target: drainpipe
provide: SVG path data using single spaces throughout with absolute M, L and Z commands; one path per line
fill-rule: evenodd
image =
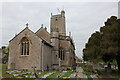
M 42 41 L 41 43 L 41 50 L 40 59 L 41 63 L 40 61 L 40 67 L 41 69 L 40 70 L 42 71 Z
M 42 41 L 42 58 L 41 56 L 42 60 L 42 72 L 44 71 L 43 67 L 44 68 L 43 62 L 44 58 L 43 60 L 44 56 L 43 54 L 44 52 L 44 41 Z

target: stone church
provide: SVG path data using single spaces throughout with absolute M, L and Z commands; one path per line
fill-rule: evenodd
M 56 70 L 61 69 L 65 69 L 69 67 L 73 67 L 75 64 L 75 48 L 73 40 L 71 37 L 66 35 L 66 27 L 65 16 L 65 12 L 63 9 L 60 14 L 54 15 L 51 14 L 50 27 L 50 33 L 48 32 L 46 28 L 43 28 L 43 24 L 40 29 L 36 32 L 31 31 L 28 27 L 28 24 L 26 24 L 26 28 L 23 30 L 12 39 L 9 42 L 9 56 L 8 65 L 8 69 L 28 70 L 33 70 L 33 68 L 34 68 L 39 71 Z

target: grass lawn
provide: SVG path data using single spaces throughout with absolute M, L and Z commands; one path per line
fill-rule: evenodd
M 2 64 L 0 64 L 0 78 L 2 78 Z
M 59 75 L 61 72 L 62 71 L 58 71 L 47 77 L 48 78 L 56 78 L 58 74 Z
M 89 75 L 87 75 L 88 79 L 89 80 L 93 80 L 91 76 Z
M 40 74 L 38 74 L 39 79 L 40 78 L 44 75 L 50 72 L 43 72 Z
M 83 72 L 83 74 L 87 75 L 88 79 L 89 80 L 93 80 L 91 76 L 90 77 L 91 73 L 89 72 Z
M 93 73 L 89 71 L 92 70 L 88 68 L 90 67 L 86 65 L 80 65 L 81 69 L 82 67 L 84 71 L 83 74 L 87 75 L 88 79 L 89 80 L 93 80 L 91 76 L 89 76 Z
M 90 75 L 92 74 L 89 72 L 84 71 L 83 74 Z
M 12 76 L 9 74 L 5 74 L 7 68 L 7 64 L 1 64 L 2 66 L 2 77 Z
M 5 70 L 9 71 L 13 71 L 12 70 L 7 70 L 7 65 L 8 64 L 1 64 L 0 67 L 2 65 L 1 71 L 2 77 L 4 77 L 5 78 L 9 76 L 13 76 L 12 74 L 8 74 L 4 73 L 7 71 Z M 19 73 L 15 73 L 13 74 L 18 74 L 26 72 L 27 71 L 22 71 Z M 26 77 L 26 75 L 29 76 L 32 74 L 25 74 Z M 18 78 L 16 77 L 18 76 L 14 77 L 12 78 Z
M 64 77 L 68 77 L 74 72 L 71 71 L 66 72 L 61 78 Z
M 13 76 L 13 74 L 6 74 L 6 70 L 9 71 L 13 71 L 11 70 L 7 70 L 7 64 L 0 64 L 0 75 L 1 73 L 0 77 L 8 78 L 6 77 L 11 76 Z M 54 71 L 56 72 L 47 77 L 48 79 L 51 78 L 57 78 L 57 74 L 58 76 L 61 72 L 62 74 L 62 71 Z M 65 77 L 69 77 L 73 72 L 71 71 L 69 71 L 65 73 L 61 78 Z M 46 74 L 51 72 L 43 72 L 40 74 L 38 74 L 39 79 L 40 78 Z M 16 73 L 18 72 L 13 73 L 16 74 L 27 73 L 25 71 L 21 71 L 21 72 Z M 30 74 L 26 74 L 23 76 L 26 76 L 30 77 L 31 74 L 32 76 L 31 72 Z M 17 78 L 17 76 L 16 76 L 12 78 Z

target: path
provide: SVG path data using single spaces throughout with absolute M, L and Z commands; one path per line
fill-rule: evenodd
M 76 67 L 77 74 L 77 78 L 87 78 L 87 76 L 81 72 L 85 71 L 80 67 Z
M 76 74 L 76 72 L 73 73 L 68 77 L 75 78 Z

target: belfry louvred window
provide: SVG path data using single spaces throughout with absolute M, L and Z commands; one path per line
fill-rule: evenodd
M 25 36 L 23 39 L 22 37 L 21 44 L 21 55 L 25 55 L 23 56 L 28 55 L 29 55 L 29 41 Z

